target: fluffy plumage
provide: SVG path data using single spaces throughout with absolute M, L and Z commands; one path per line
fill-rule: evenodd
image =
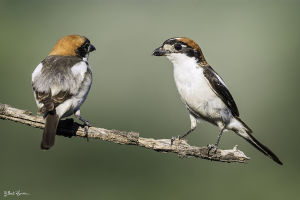
M 54 137 L 56 133 L 57 124 L 60 118 L 69 116 L 77 112 L 80 115 L 74 115 L 82 120 L 79 110 L 81 105 L 84 103 L 90 89 L 92 82 L 92 74 L 91 69 L 87 61 L 88 59 L 89 53 L 95 50 L 95 48 L 86 37 L 75 35 L 71 35 L 64 37 L 58 41 L 51 52 L 36 68 L 32 74 L 32 85 L 36 102 L 40 113 L 42 113 L 46 119 L 46 123 L 43 138 L 41 145 L 41 149 L 48 149 L 54 145 Z M 83 120 L 86 124 L 87 121 Z

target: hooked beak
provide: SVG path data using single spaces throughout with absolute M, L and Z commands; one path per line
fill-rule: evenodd
M 87 51 L 91 52 L 96 50 L 96 48 L 91 44 L 90 43 L 89 50 Z
M 164 51 L 162 47 L 158 47 L 160 48 L 155 49 L 152 54 L 154 56 L 165 56 L 167 52 L 165 50 Z

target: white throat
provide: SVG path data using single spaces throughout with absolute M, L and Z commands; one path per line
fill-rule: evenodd
M 184 54 L 180 53 L 173 53 L 171 54 L 166 56 L 173 64 L 174 68 L 181 66 L 193 66 L 193 67 L 198 65 L 196 59 L 194 57 L 190 57 Z
M 167 58 L 171 61 L 173 65 L 174 79 L 180 94 L 182 95 L 182 89 L 185 88 L 189 88 L 197 82 L 197 80 L 202 73 L 202 70 L 199 66 L 195 58 L 193 57 L 188 57 L 187 55 L 180 53 L 173 53 L 169 55 L 167 55 Z

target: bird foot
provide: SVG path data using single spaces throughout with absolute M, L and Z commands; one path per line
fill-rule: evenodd
M 89 141 L 89 137 L 88 130 L 90 126 L 91 128 L 91 124 L 86 120 L 85 120 L 83 125 L 84 127 L 85 136 L 87 140 L 88 141 Z
M 217 151 L 218 147 L 218 146 L 212 144 L 208 144 L 207 146 L 208 150 L 207 155 L 208 153 L 208 157 L 210 157 L 210 152 L 212 151 L 214 155 Z
M 178 139 L 179 141 L 182 137 L 180 135 L 176 137 L 174 135 L 171 139 L 171 145 L 173 145 L 175 140 Z
M 85 126 L 91 127 L 92 126 L 89 121 L 85 120 L 84 123 Z

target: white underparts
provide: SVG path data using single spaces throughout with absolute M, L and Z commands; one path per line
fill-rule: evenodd
M 188 57 L 187 55 L 179 53 L 172 53 L 166 57 L 173 63 L 174 69 L 174 79 L 179 93 L 184 103 L 201 116 L 197 121 L 202 120 L 210 119 L 214 120 L 221 130 L 229 121 L 233 117 L 229 109 L 224 103 L 216 94 L 211 87 L 209 82 L 206 78 L 203 73 L 203 68 L 199 65 L 194 57 Z M 191 116 L 191 127 L 195 127 L 195 121 Z

